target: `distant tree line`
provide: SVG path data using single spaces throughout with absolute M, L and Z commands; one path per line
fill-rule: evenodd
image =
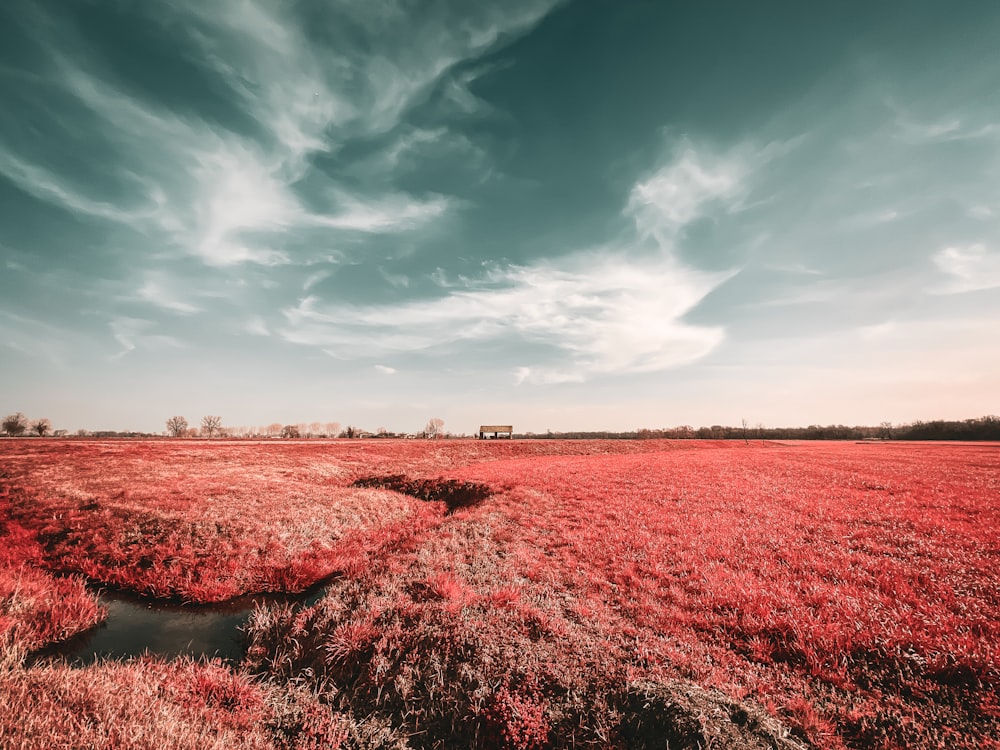
M 536 433 L 530 432 L 514 434 L 517 439 L 608 439 L 631 440 L 656 439 L 787 440 L 879 440 L 1000 441 L 1000 416 L 989 415 L 973 419 L 918 421 L 899 425 L 883 422 L 877 426 L 815 425 L 804 427 L 766 427 L 762 424 L 750 425 L 744 420 L 739 426 L 712 425 L 695 428 L 688 425 L 666 428 L 642 428 L 631 431 L 572 431 Z M 432 439 L 466 437 L 444 431 L 444 420 L 431 418 L 422 431 L 414 433 L 397 433 L 380 426 L 374 433 L 350 424 L 342 429 L 339 422 L 283 424 L 276 422 L 260 427 L 225 427 L 220 416 L 209 415 L 202 418 L 200 426 L 191 427 L 184 416 L 173 416 L 166 420 L 166 434 L 172 437 L 281 438 L 428 438 Z M 67 430 L 53 430 L 49 419 L 28 419 L 21 411 L 4 417 L 0 425 L 0 432 L 9 437 L 65 437 Z M 157 437 L 156 433 L 104 430 L 96 431 L 76 430 L 76 437 L 121 438 Z
M 199 427 L 191 427 L 186 418 L 178 415 L 168 418 L 165 423 L 167 436 L 178 438 L 184 437 L 269 438 L 297 439 L 302 438 L 343 438 L 347 439 L 362 438 L 438 438 L 451 437 L 444 429 L 444 420 L 436 417 L 429 420 L 422 431 L 418 433 L 396 433 L 388 431 L 385 427 L 380 427 L 373 433 L 353 425 L 348 425 L 342 429 L 339 422 L 284 424 L 277 422 L 257 427 L 224 427 L 221 416 L 204 416 Z
M 519 439 L 688 439 L 754 440 L 864 440 L 883 439 L 906 440 L 981 441 L 1000 441 L 1000 417 L 991 415 L 978 418 L 952 421 L 945 420 L 921 421 L 899 425 L 883 422 L 877 426 L 813 425 L 806 427 L 787 427 L 769 428 L 760 424 L 754 425 L 695 427 L 687 426 L 654 429 L 645 428 L 624 432 L 598 431 L 581 431 L 534 433 L 519 433 L 514 436 Z
M 27 434 L 42 437 L 49 435 L 52 431 L 52 426 L 50 420 L 46 418 L 41 418 L 29 420 L 21 411 L 4 417 L 1 426 L 4 434 L 10 437 L 19 437 Z
M 912 440 L 947 440 L 970 441 L 1000 441 L 1000 416 L 986 416 L 976 419 L 969 419 L 961 421 L 951 421 L 937 420 L 925 422 L 919 421 L 899 428 L 899 433 L 893 436 L 895 439 Z

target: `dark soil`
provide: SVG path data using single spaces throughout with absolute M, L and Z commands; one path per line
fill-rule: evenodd
M 790 730 L 759 707 L 734 701 L 716 690 L 706 689 L 689 682 L 671 681 L 665 683 L 653 682 L 632 683 L 626 691 L 622 734 L 630 750 L 648 750 L 668 748 L 673 750 L 804 750 L 810 746 L 791 735 Z
M 493 489 L 483 483 L 443 479 L 412 479 L 400 474 L 396 475 L 363 477 L 353 482 L 352 486 L 356 487 L 385 489 L 401 493 L 427 501 L 444 501 L 450 514 L 458 509 L 478 505 L 494 494 Z

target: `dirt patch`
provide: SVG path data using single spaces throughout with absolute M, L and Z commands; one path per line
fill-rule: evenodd
M 791 735 L 790 729 L 758 707 L 732 700 L 717 690 L 706 689 L 684 681 L 655 682 L 644 681 L 630 684 L 624 697 L 624 718 L 621 729 L 630 750 L 660 749 L 666 747 L 672 750 L 805 750 L 810 746 Z
M 356 487 L 386 489 L 427 501 L 443 501 L 446 505 L 449 513 L 462 508 L 478 505 L 494 494 L 492 488 L 482 483 L 449 479 L 412 479 L 400 474 L 396 475 L 363 477 L 353 482 L 352 486 Z

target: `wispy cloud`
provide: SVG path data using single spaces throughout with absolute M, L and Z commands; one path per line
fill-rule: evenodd
M 411 231 L 444 215 L 455 203 L 445 195 L 410 196 L 397 188 L 349 186 L 314 166 L 315 155 L 338 152 L 347 141 L 389 131 L 455 63 L 488 49 L 503 33 L 515 34 L 530 27 L 552 7 L 552 2 L 517 2 L 501 8 L 439 8 L 431 18 L 414 17 L 399 8 L 385 13 L 351 4 L 339 8 L 370 31 L 371 40 L 346 37 L 334 21 L 330 30 L 337 42 L 319 51 L 290 7 L 256 0 L 222 0 L 207 4 L 185 2 L 143 9 L 150 23 L 167 22 L 187 35 L 186 55 L 227 84 L 232 103 L 258 128 L 255 134 L 187 113 L 181 114 L 127 91 L 106 76 L 87 43 L 57 17 L 35 9 L 34 32 L 51 53 L 53 82 L 89 110 L 120 154 L 120 164 L 110 164 L 112 174 L 127 163 L 131 183 L 141 185 L 140 210 L 87 198 L 64 177 L 10 153 L 0 152 L 0 170 L 36 197 L 67 209 L 122 224 L 145 236 L 160 252 L 190 254 L 209 265 L 223 267 L 246 263 L 270 265 L 310 261 L 301 243 L 290 250 L 289 233 L 308 229 L 377 234 Z M 296 187 L 306 174 L 327 196 L 327 201 L 304 206 Z M 388 31 L 408 43 L 380 44 Z M 433 141 L 447 130 L 426 130 Z M 394 160 L 409 146 L 397 142 Z M 371 54 L 372 44 L 383 49 L 383 54 Z M 414 131 L 414 146 L 424 137 Z
M 245 322 L 243 330 L 247 333 L 257 336 L 269 336 L 271 333 L 267 326 L 266 322 L 259 316 L 254 316 Z
M 182 314 L 191 314 L 201 311 L 200 307 L 183 299 L 171 286 L 170 281 L 166 279 L 162 273 L 148 272 L 143 282 L 136 292 L 135 298 L 165 310 Z
M 1000 287 L 1000 252 L 989 251 L 985 245 L 979 243 L 966 246 L 948 246 L 933 256 L 935 266 L 950 277 L 949 281 L 936 287 L 933 291 L 944 294 L 954 294 Z
M 109 322 L 113 338 L 121 346 L 121 350 L 112 356 L 112 360 L 120 359 L 138 348 L 147 348 L 157 350 L 165 348 L 179 348 L 183 346 L 182 342 L 174 337 L 152 332 L 156 326 L 155 322 L 144 319 L 122 317 Z
M 147 210 L 131 210 L 112 203 L 90 199 L 63 177 L 39 165 L 31 163 L 0 147 L 0 172 L 24 191 L 43 201 L 56 204 L 75 214 L 93 217 L 121 223 L 137 222 L 149 217 L 155 207 L 151 204 Z
M 698 217 L 708 203 L 715 201 L 726 201 L 731 207 L 743 186 L 749 168 L 743 157 L 734 155 L 724 156 L 697 149 L 686 142 L 673 162 L 633 187 L 626 210 L 633 218 L 641 235 L 653 237 L 660 243 L 671 242 L 679 229 Z
M 901 117 L 897 121 L 899 136 L 903 141 L 913 145 L 932 143 L 938 143 L 995 137 L 1000 131 L 993 123 L 973 124 L 965 122 L 957 118 L 951 118 L 927 122 L 921 122 Z
M 512 367 L 517 382 L 567 382 L 601 374 L 655 371 L 695 361 L 710 352 L 724 338 L 722 328 L 691 325 L 682 318 L 732 273 L 709 273 L 682 265 L 674 255 L 674 235 L 718 201 L 731 200 L 738 192 L 740 171 L 731 161 L 689 148 L 633 189 L 625 213 L 635 221 L 635 232 L 621 246 L 578 252 L 559 260 L 489 268 L 479 279 L 465 279 L 462 286 L 445 287 L 448 294 L 435 300 L 366 307 L 325 304 L 315 296 L 304 297 L 297 306 L 284 310 L 287 323 L 279 332 L 289 341 L 316 346 L 341 357 L 430 349 L 460 342 L 514 339 L 548 346 L 553 353 L 548 362 Z M 651 236 L 657 240 L 657 252 L 652 256 L 641 250 Z
M 399 194 L 384 195 L 375 200 L 360 199 L 338 190 L 336 201 L 338 208 L 334 213 L 322 215 L 314 214 L 301 216 L 301 223 L 330 228 L 366 232 L 395 233 L 415 228 L 443 214 L 453 202 L 442 196 L 436 196 L 423 200 Z
M 0 321 L 3 333 L 0 337 L 0 344 L 13 351 L 13 355 L 9 352 L 4 353 L 5 360 L 11 356 L 37 358 L 59 367 L 64 367 L 66 352 L 78 338 L 71 332 L 41 320 L 4 310 L 0 310 Z

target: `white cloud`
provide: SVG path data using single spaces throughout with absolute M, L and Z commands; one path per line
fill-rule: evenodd
M 36 164 L 23 160 L 5 149 L 0 148 L 0 172 L 26 192 L 41 200 L 61 206 L 72 213 L 104 219 L 119 223 L 130 223 L 138 221 L 150 215 L 151 209 L 143 211 L 132 211 L 105 201 L 96 201 L 85 196 L 64 178 Z
M 404 289 L 410 286 L 410 279 L 408 276 L 401 274 L 394 274 L 379 266 L 379 273 L 392 287 Z
M 330 228 L 365 232 L 395 233 L 415 228 L 443 214 L 450 205 L 450 201 L 441 195 L 425 200 L 420 200 L 400 194 L 386 194 L 373 201 L 360 199 L 339 191 L 336 199 L 340 209 L 334 213 L 325 215 L 314 214 L 303 217 L 303 223 Z
M 259 336 L 269 336 L 270 332 L 264 320 L 259 316 L 254 316 L 247 321 L 244 326 L 244 331 L 252 335 Z
M 839 299 L 843 299 L 851 287 L 849 283 L 836 279 L 809 279 L 797 283 L 792 287 L 775 295 L 764 298 L 750 304 L 750 307 L 765 308 L 815 304 L 829 302 Z
M 328 278 L 332 275 L 332 271 L 328 270 L 320 270 L 309 275 L 306 279 L 303 285 L 303 291 L 307 292 L 315 286 Z
M 112 356 L 112 360 L 119 359 L 140 347 L 150 349 L 179 348 L 184 345 L 175 337 L 149 332 L 157 325 L 152 321 L 135 318 L 122 317 L 111 321 L 109 325 L 111 329 L 113 337 L 123 349 Z
M 843 222 L 844 226 L 849 229 L 867 229 L 892 222 L 906 217 L 905 213 L 895 209 L 888 208 L 880 210 L 864 210 L 853 216 L 846 217 Z
M 79 343 L 79 336 L 74 332 L 57 327 L 45 322 L 0 309 L 0 320 L 3 332 L 0 342 L 4 346 L 13 350 L 18 354 L 43 359 L 60 368 L 66 367 L 65 356 L 75 343 Z
M 526 383 L 530 383 L 546 385 L 555 385 L 569 383 L 581 383 L 585 381 L 584 375 L 579 372 L 571 372 L 548 368 L 534 368 L 521 366 L 514 370 L 514 384 L 519 385 Z
M 682 318 L 732 273 L 710 273 L 683 266 L 673 255 L 672 234 L 710 208 L 711 203 L 738 195 L 737 171 L 731 163 L 687 148 L 679 158 L 633 189 L 626 212 L 635 217 L 639 236 L 620 247 L 573 254 L 558 261 L 545 261 L 523 266 L 489 267 L 480 279 L 466 279 L 463 287 L 444 287 L 447 293 L 438 299 L 377 306 L 325 305 L 312 295 L 285 311 L 287 325 L 279 331 L 288 341 L 320 347 L 337 357 L 372 356 L 385 352 L 416 351 L 461 342 L 514 338 L 552 348 L 557 364 L 521 365 L 515 371 L 515 380 L 548 383 L 576 381 L 601 374 L 655 371 L 695 361 L 710 352 L 724 338 L 722 328 L 691 325 Z M 638 250 L 650 233 L 660 241 L 659 252 L 650 257 Z
M 394 233 L 411 231 L 443 216 L 455 203 L 442 195 L 415 197 L 391 188 L 353 188 L 312 168 L 312 155 L 336 151 L 351 138 L 387 132 L 397 126 L 404 111 L 423 98 L 456 63 L 485 51 L 506 33 L 507 39 L 528 29 L 551 9 L 553 2 L 529 0 L 497 6 L 443 6 L 417 16 L 400 7 L 390 14 L 350 4 L 337 11 L 358 17 L 372 38 L 362 41 L 344 34 L 338 14 L 328 30 L 334 41 L 321 51 L 312 44 L 290 6 L 254 0 L 221 0 L 213 3 L 181 3 L 153 6 L 140 11 L 187 34 L 195 64 L 210 66 L 225 82 L 238 106 L 263 134 L 254 138 L 185 112 L 184 116 L 124 90 L 107 78 L 87 42 L 60 18 L 41 9 L 34 10 L 33 31 L 50 52 L 54 83 L 89 109 L 121 157 L 108 171 L 127 170 L 130 183 L 140 184 L 140 211 L 90 199 L 69 187 L 69 181 L 21 159 L 0 155 L 0 169 L 40 198 L 74 211 L 122 223 L 144 235 L 154 251 L 190 254 L 213 266 L 310 262 L 285 246 L 283 233 L 319 228 L 354 233 Z M 443 127 L 410 133 L 410 142 L 398 142 L 388 161 L 399 160 L 401 152 L 449 137 Z M 321 190 L 326 182 L 327 203 L 305 207 L 294 187 L 307 174 Z
M 1000 287 L 1000 253 L 990 251 L 981 243 L 963 247 L 955 246 L 946 247 L 935 255 L 933 259 L 936 266 L 951 278 L 948 283 L 933 289 L 936 293 L 951 294 L 988 289 Z
M 743 159 L 735 156 L 721 157 L 685 144 L 678 158 L 642 182 L 635 185 L 630 194 L 627 210 L 634 220 L 641 235 L 655 238 L 660 243 L 671 242 L 679 229 L 698 217 L 709 203 L 726 200 L 731 206 L 740 193 L 748 168 Z
M 912 143 L 921 143 L 931 141 L 946 140 L 954 138 L 962 131 L 962 122 L 956 118 L 951 118 L 934 122 L 920 122 L 904 118 L 900 118 L 897 123 L 902 139 Z
M 514 335 L 525 340 L 548 344 L 563 352 L 567 367 L 550 370 L 532 369 L 532 373 L 550 380 L 563 371 L 584 374 L 651 371 L 689 362 L 704 356 L 722 340 L 722 330 L 685 324 L 679 319 L 730 274 L 706 273 L 680 267 L 673 259 L 635 260 L 620 254 L 581 254 L 569 263 L 511 267 L 483 279 L 477 288 L 457 290 L 439 300 L 375 307 L 322 306 L 317 298 L 307 297 L 296 307 L 284 311 L 289 325 L 280 331 L 290 341 L 324 347 L 341 356 L 372 355 L 387 351 L 416 351 L 456 342 L 494 339 Z
M 995 137 L 998 131 L 995 124 L 972 114 L 973 110 L 967 110 L 959 116 L 951 113 L 917 115 L 912 107 L 898 100 L 890 98 L 884 102 L 894 114 L 894 127 L 897 138 L 909 145 L 921 145 L 954 141 L 962 141 Z
M 375 370 L 382 374 L 387 375 L 392 375 L 397 373 L 397 369 L 392 367 L 380 364 L 376 364 L 374 367 Z
M 858 327 L 858 333 L 862 339 L 868 341 L 873 340 L 877 341 L 886 339 L 890 337 L 899 329 L 899 325 L 894 321 L 889 320 L 881 323 L 868 325 Z
M 170 283 L 162 273 L 149 272 L 145 276 L 145 280 L 137 291 L 135 298 L 166 310 L 183 314 L 191 314 L 199 312 L 201 308 L 189 302 L 185 301 L 170 287 Z

